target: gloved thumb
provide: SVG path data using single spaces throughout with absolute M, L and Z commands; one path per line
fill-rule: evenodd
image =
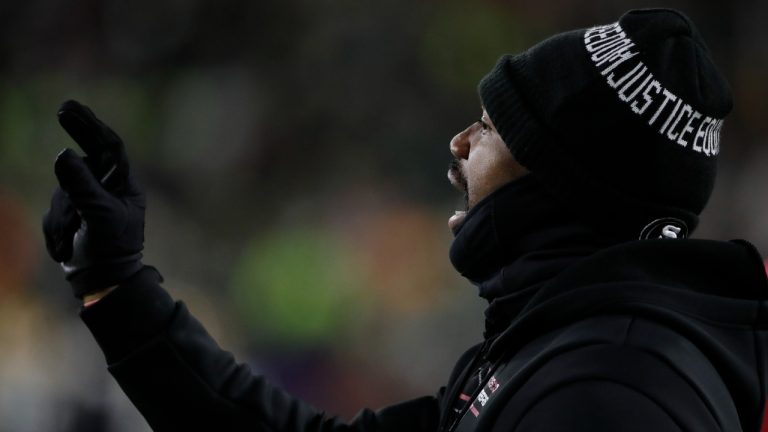
M 111 198 L 110 194 L 105 190 L 88 167 L 84 160 L 71 149 L 67 148 L 57 156 L 54 167 L 55 174 L 59 182 L 61 188 L 65 191 L 76 208 L 81 211 L 85 210 L 101 201 Z
M 49 210 L 44 214 L 43 221 L 43 230 L 46 243 L 46 247 L 50 255 L 55 261 L 60 262 L 68 261 L 71 257 L 73 252 L 73 239 L 76 232 L 79 228 L 81 224 L 81 220 L 74 208 L 70 200 L 66 195 L 61 188 L 56 188 L 52 198 Z

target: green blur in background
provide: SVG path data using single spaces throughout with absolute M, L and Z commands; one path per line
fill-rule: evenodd
M 77 316 L 78 308 L 57 266 L 46 254 L 39 222 L 55 186 L 52 162 L 62 148 L 74 145 L 56 123 L 55 112 L 61 102 L 72 97 L 88 105 L 124 138 L 134 171 L 148 194 L 145 262 L 159 268 L 172 295 L 184 300 L 224 347 L 281 386 L 334 414 L 351 417 L 356 411 L 439 390 L 460 352 L 482 338 L 483 306 L 472 285 L 457 276 L 447 260 L 451 237 L 446 220 L 463 202 L 446 180 L 450 138 L 481 114 L 475 85 L 501 54 L 521 50 L 556 32 L 614 21 L 627 9 L 651 5 L 640 1 L 340 1 L 277 0 L 216 2 L 205 0 L 150 2 L 32 0 L 25 2 L 0 1 L 0 297 L 0 431 L 140 431 L 149 429 L 108 375 L 101 353 Z M 724 125 L 719 180 L 696 236 L 720 239 L 744 237 L 768 254 L 768 199 L 762 195 L 768 176 L 768 48 L 768 2 L 756 0 L 726 2 L 673 0 L 666 4 L 686 11 L 698 25 L 734 91 L 735 109 Z

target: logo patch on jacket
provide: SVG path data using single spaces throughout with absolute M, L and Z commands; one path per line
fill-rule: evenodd
M 488 402 L 495 392 L 499 389 L 500 385 L 498 381 L 495 376 L 491 376 L 491 377 L 472 403 L 469 408 L 469 411 L 476 417 L 480 416 L 480 411 Z
M 688 228 L 685 222 L 676 218 L 668 217 L 654 220 L 643 228 L 639 237 L 640 240 L 645 239 L 683 239 L 688 237 Z

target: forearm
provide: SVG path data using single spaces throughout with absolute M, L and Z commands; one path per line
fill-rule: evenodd
M 176 302 L 159 286 L 159 275 L 150 268 L 146 268 L 115 289 L 103 291 L 98 303 L 82 310 L 81 315 L 104 352 L 111 373 L 154 430 L 236 430 L 246 426 L 253 430 L 306 430 L 287 427 L 286 420 L 279 417 L 303 411 L 302 418 L 293 421 L 307 420 L 309 412 L 307 408 L 289 406 L 288 397 L 267 384 L 263 377 L 252 374 L 247 366 L 236 363 L 232 355 L 220 348 L 182 303 Z M 271 425 L 280 420 L 282 425 Z
M 347 424 L 316 409 L 273 386 L 262 376 L 253 373 L 247 365 L 238 364 L 230 353 L 220 348 L 203 327 L 189 312 L 183 303 L 173 301 L 160 286 L 153 270 L 145 269 L 141 273 L 102 297 L 98 303 L 83 310 L 81 315 L 105 353 L 111 373 L 155 431 L 186 430 L 312 431 L 366 431 L 435 430 L 439 411 L 436 398 L 427 396 L 376 412 L 365 410 L 351 423 Z

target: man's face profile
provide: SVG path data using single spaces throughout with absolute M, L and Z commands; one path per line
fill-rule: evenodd
M 448 172 L 448 178 L 452 185 L 464 193 L 466 208 L 461 211 L 457 211 L 449 220 L 448 225 L 450 229 L 454 229 L 463 221 L 467 211 L 473 207 L 480 201 L 498 188 L 526 174 L 528 170 L 516 161 L 492 123 L 487 111 L 483 109 L 481 118 L 453 137 L 450 143 L 450 150 L 454 158 Z

